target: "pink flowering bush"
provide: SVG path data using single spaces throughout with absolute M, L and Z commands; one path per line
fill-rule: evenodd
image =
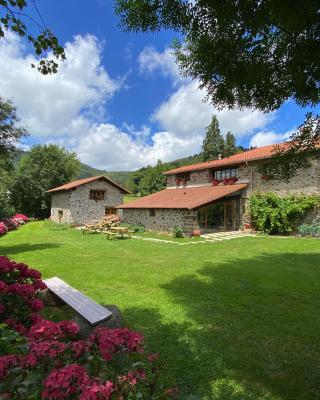
M 8 230 L 4 222 L 0 222 L 0 236 L 1 236 L 7 233 Z
M 178 397 L 176 388 L 170 388 L 160 392 L 156 391 L 156 382 L 159 371 L 159 357 L 155 354 L 145 354 L 142 334 L 126 329 L 97 328 L 85 341 L 78 338 L 79 326 L 72 321 L 53 322 L 42 318 L 39 312 L 43 307 L 42 301 L 37 298 L 37 292 L 45 288 L 39 272 L 23 264 L 12 261 L 0 255 L 0 324 L 0 340 L 0 399 L 18 400 L 24 398 L 31 398 L 37 400 L 102 400 L 115 399 L 119 400 L 140 399 L 166 399 Z
M 17 214 L 12 217 L 13 218 L 8 218 L 1 221 L 0 222 L 0 236 L 4 235 L 5 234 L 10 231 L 12 231 L 18 228 L 19 226 L 29 222 L 29 218 L 26 216 L 22 214 Z
M 22 214 L 16 214 L 11 218 L 13 219 L 23 221 L 25 223 L 29 222 L 29 218 L 26 216 Z
M 0 256 L 0 323 L 5 323 L 16 330 L 25 335 L 31 326 L 37 318 L 37 313 L 43 308 L 43 304 L 41 300 L 36 298 L 37 292 L 46 288 L 46 285 L 42 282 L 40 273 L 36 270 L 30 268 L 26 265 L 22 263 L 17 263 L 4 256 Z

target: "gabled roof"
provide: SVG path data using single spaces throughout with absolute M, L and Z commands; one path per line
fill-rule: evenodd
M 197 187 L 192 187 L 173 189 L 165 189 L 161 191 L 144 197 L 129 203 L 118 206 L 119 209 L 135 209 L 142 208 L 165 209 L 194 209 L 207 204 L 231 194 L 247 188 L 247 184 L 234 184 L 232 185 Z
M 205 162 L 184 166 L 177 168 L 164 172 L 165 175 L 169 175 L 179 173 L 205 169 L 210 168 L 215 168 L 227 166 L 231 165 L 235 165 L 251 161 L 264 159 L 271 158 L 274 154 L 275 149 L 275 145 L 269 145 L 238 153 L 233 155 L 222 159 Z M 286 143 L 282 143 L 277 146 L 284 147 Z
M 96 176 L 77 180 L 70 182 L 60 186 L 47 191 L 49 193 L 61 191 L 67 191 L 75 188 L 88 183 L 98 180 L 104 180 L 109 183 L 113 186 L 119 189 L 122 193 L 126 194 L 130 193 L 129 191 L 112 180 L 110 178 L 103 175 L 98 175 L 100 176 Z

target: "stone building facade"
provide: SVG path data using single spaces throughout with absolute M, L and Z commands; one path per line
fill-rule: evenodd
M 288 182 L 273 180 L 263 177 L 259 171 L 261 164 L 269 161 L 273 153 L 273 146 L 266 146 L 261 148 L 250 150 L 224 159 L 211 161 L 183 167 L 165 172 L 167 179 L 167 189 L 159 196 L 150 195 L 139 201 L 119 207 L 123 209 L 123 217 L 125 222 L 132 224 L 142 224 L 149 229 L 160 230 L 171 230 L 175 226 L 181 226 L 186 232 L 190 232 L 194 229 L 209 228 L 208 217 L 211 222 L 211 230 L 229 230 L 240 229 L 251 224 L 249 206 L 250 195 L 256 191 L 274 191 L 280 195 L 293 194 L 320 194 L 320 159 L 310 159 L 306 167 L 298 170 L 295 176 Z M 225 176 L 232 177 L 235 181 L 228 183 L 234 187 L 235 191 L 217 197 L 216 192 L 222 192 L 220 187 L 226 184 L 222 178 L 214 189 L 213 182 L 218 177 Z M 190 188 L 194 188 L 193 199 L 185 209 L 181 202 L 181 196 L 177 196 Z M 305 221 L 309 222 L 320 218 L 320 210 L 317 208 L 306 213 Z M 196 201 L 197 191 L 199 191 L 199 198 L 203 198 L 203 205 Z M 167 208 L 172 196 L 172 208 Z M 214 218 L 222 220 L 214 225 Z M 207 195 L 203 196 L 204 188 L 207 188 Z M 242 185 L 241 190 L 236 190 L 238 185 Z M 213 199 L 210 203 L 210 195 Z M 154 198 L 156 205 L 152 203 Z
M 116 207 L 123 203 L 123 197 L 128 191 L 116 183 L 103 176 L 99 176 L 82 180 L 75 181 L 57 188 L 50 190 L 51 196 L 51 220 L 60 223 L 69 223 L 73 225 L 80 225 L 87 222 L 95 220 L 99 220 L 107 214 L 117 213 Z
M 123 209 L 123 221 L 132 225 L 141 225 L 141 224 L 151 230 L 160 231 L 171 231 L 175 227 L 183 227 L 185 231 L 189 232 L 198 227 L 197 216 L 197 212 L 193 210 L 179 209 L 146 209 L 141 208 L 137 209 Z

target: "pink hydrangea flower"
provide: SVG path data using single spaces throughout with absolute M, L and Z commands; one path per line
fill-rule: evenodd
M 11 285 L 10 285 L 8 291 L 13 294 L 16 294 L 26 299 L 31 298 L 35 295 L 35 291 L 33 286 L 28 284 L 15 283 Z
M 86 341 L 82 340 L 78 340 L 80 341 L 75 341 L 71 343 L 71 348 L 77 358 L 84 354 L 88 349 L 89 347 Z
M 64 335 L 58 323 L 53 322 L 48 320 L 42 320 L 30 327 L 29 335 L 29 339 L 32 341 L 37 341 L 53 339 L 58 339 L 63 338 Z
M 26 224 L 29 220 L 30 219 L 26 216 L 22 214 L 16 214 L 11 218 L 15 219 L 19 219 L 25 222 Z
M 4 222 L 0 222 L 0 236 L 6 234 L 8 230 Z
M 81 394 L 79 398 L 79 400 L 107 400 L 111 398 L 113 392 L 114 392 L 115 388 L 114 384 L 110 381 L 107 381 L 103 384 L 93 381 L 91 383 L 84 387 Z
M 38 299 L 32 299 L 28 301 L 28 304 L 32 310 L 32 311 L 37 312 L 43 309 L 44 308 L 44 304 L 43 304 L 42 300 Z
M 16 365 L 16 357 L 13 355 L 6 355 L 4 356 L 0 356 L 0 380 L 4 379 L 6 376 L 10 368 Z
M 102 358 L 107 361 L 111 360 L 114 354 L 120 351 L 125 351 L 129 353 L 138 352 L 143 352 L 143 337 L 139 332 L 130 331 L 126 328 L 122 329 L 120 328 L 114 329 L 102 328 L 97 328 L 93 334 L 89 338 L 89 342 L 92 344 L 96 343 L 97 344 Z
M 36 280 L 33 284 L 33 286 L 36 291 L 39 290 L 45 290 L 47 287 L 45 283 L 41 280 Z
M 42 399 L 51 400 L 69 399 L 73 394 L 73 398 L 77 398 L 76 395 L 80 393 L 81 388 L 90 383 L 90 379 L 85 369 L 81 366 L 77 364 L 71 364 L 59 369 L 54 369 L 47 377 L 44 382 L 44 389 L 42 393 Z
M 76 336 L 79 331 L 79 325 L 76 323 L 72 321 L 68 320 L 64 321 L 59 322 L 59 326 L 64 334 L 67 336 L 72 337 Z
M 47 358 L 54 359 L 59 355 L 67 350 L 68 346 L 64 343 L 56 340 L 46 340 L 48 341 L 32 342 L 29 346 L 29 354 L 25 357 L 24 362 L 25 366 L 26 365 L 34 366 L 42 360 Z
M 34 269 L 30 268 L 26 271 L 26 273 L 28 278 L 36 279 L 40 279 L 41 277 L 41 273 L 38 271 Z
M 10 272 L 14 270 L 15 268 L 15 263 L 10 261 L 7 257 L 3 256 L 0 256 L 0 273 L 4 273 L 5 274 Z

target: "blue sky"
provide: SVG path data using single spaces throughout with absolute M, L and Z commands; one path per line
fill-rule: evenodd
M 292 130 L 301 124 L 307 110 L 298 107 L 290 100 L 278 111 L 268 114 L 250 110 L 216 111 L 212 105 L 201 102 L 205 94 L 197 89 L 198 83 L 180 77 L 169 46 L 177 35 L 172 32 L 162 32 L 155 34 L 135 34 L 122 32 L 117 26 L 118 20 L 113 11 L 113 0 L 67 0 L 43 0 L 37 4 L 47 25 L 52 29 L 66 49 L 67 61 L 61 65 L 57 76 L 43 77 L 29 67 L 34 57 L 28 46 L 13 34 L 0 41 L 0 93 L 5 97 L 11 98 L 17 106 L 22 123 L 28 127 L 31 135 L 25 144 L 44 143 L 56 143 L 76 152 L 82 161 L 93 166 L 110 170 L 132 170 L 147 164 L 155 164 L 159 158 L 166 161 L 196 153 L 200 150 L 205 130 L 213 114 L 217 114 L 222 132 L 232 131 L 236 136 L 238 143 L 245 146 L 270 144 L 284 140 Z

